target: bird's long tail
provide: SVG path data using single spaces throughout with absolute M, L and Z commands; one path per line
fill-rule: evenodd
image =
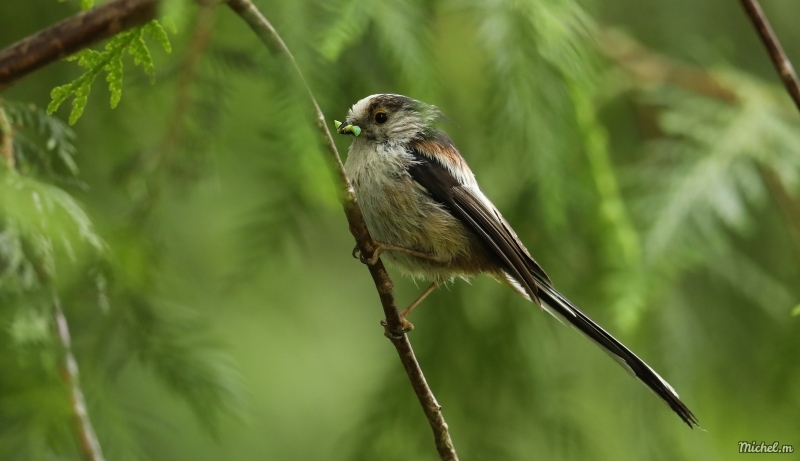
M 570 301 L 551 286 L 539 284 L 538 295 L 542 303 L 542 307 L 557 318 L 574 327 L 594 342 L 625 368 L 642 382 L 659 397 L 690 427 L 698 426 L 696 417 L 680 399 L 678 395 L 672 387 L 641 359 L 570 302 Z
M 633 375 L 642 382 L 661 399 L 690 427 L 699 426 L 696 417 L 680 399 L 676 391 L 647 364 L 590 318 L 562 295 L 546 281 L 534 276 L 538 290 L 536 294 L 542 308 L 565 324 L 570 325 L 590 339 Z M 509 276 L 508 280 L 514 288 L 526 297 L 530 298 L 525 289 Z

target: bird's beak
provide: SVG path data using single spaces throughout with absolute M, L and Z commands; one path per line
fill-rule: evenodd
M 334 119 L 334 124 L 336 129 L 339 134 L 352 134 L 357 137 L 361 134 L 361 129 L 359 126 L 350 124 L 348 123 L 344 124 Z

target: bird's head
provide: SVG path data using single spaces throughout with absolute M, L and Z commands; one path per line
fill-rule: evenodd
M 349 111 L 344 123 L 334 121 L 338 133 L 353 135 L 359 140 L 367 140 L 372 142 L 405 144 L 415 139 L 419 139 L 432 132 L 434 123 L 441 115 L 436 107 L 402 95 L 390 94 L 375 94 L 367 97 L 355 103 Z

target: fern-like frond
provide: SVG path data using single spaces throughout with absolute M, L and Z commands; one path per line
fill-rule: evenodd
M 335 19 L 322 35 L 320 53 L 329 60 L 336 60 L 348 48 L 364 37 L 368 30 L 374 29 L 378 47 L 385 57 L 385 61 L 393 70 L 408 92 L 421 99 L 426 99 L 438 85 L 434 76 L 430 43 L 431 37 L 426 3 L 419 0 L 403 0 L 387 2 L 380 0 L 357 1 L 344 0 L 338 4 L 327 5 Z
M 91 221 L 81 207 L 69 194 L 58 188 L 10 172 L 0 176 L 0 217 L 9 236 L 17 235 L 29 250 L 25 257 L 33 262 L 38 277 L 50 278 L 58 276 L 58 267 L 68 272 L 70 266 L 87 258 L 94 258 L 106 250 L 102 238 L 97 234 Z
M 239 412 L 245 393 L 242 380 L 229 356 L 221 351 L 219 345 L 209 340 L 210 330 L 193 311 L 170 304 L 153 302 L 137 294 L 131 293 L 119 308 L 124 310 L 117 316 L 121 322 L 114 326 L 119 329 L 125 341 L 144 366 L 150 368 L 170 389 L 187 402 L 206 429 L 215 432 L 218 415 L 223 412 Z
M 574 122 L 575 114 L 572 94 L 586 89 L 591 95 L 592 87 L 585 88 L 593 73 L 587 60 L 561 61 L 588 54 L 588 34 L 581 22 L 580 8 L 570 0 L 524 1 L 499 1 L 473 3 L 473 15 L 478 24 L 477 46 L 485 50 L 487 62 L 486 78 L 494 82 L 503 82 L 489 89 L 487 136 L 491 139 L 492 148 L 510 152 L 506 162 L 496 168 L 516 168 L 523 175 L 521 179 L 533 183 L 542 199 L 537 205 L 543 216 L 543 221 L 550 230 L 564 229 L 569 199 L 578 192 L 567 179 L 571 176 L 570 163 L 578 161 L 574 156 L 581 146 L 581 134 Z M 487 162 L 490 169 L 497 162 Z
M 687 240 L 686 229 L 693 229 L 693 235 L 703 241 L 723 237 L 726 229 L 742 233 L 748 230 L 752 223 L 750 207 L 764 205 L 766 190 L 759 168 L 771 168 L 780 165 L 778 172 L 787 187 L 795 187 L 800 176 L 800 162 L 793 147 L 800 144 L 800 125 L 783 116 L 784 106 L 771 97 L 764 86 L 751 80 L 738 78 L 741 104 L 736 106 L 682 93 L 673 93 L 660 99 L 672 98 L 661 119 L 661 127 L 669 137 L 656 144 L 663 155 L 670 159 L 669 165 L 676 173 L 668 176 L 661 206 L 649 208 L 658 211 L 648 233 L 646 247 L 648 259 L 664 258 L 674 242 Z
M 53 114 L 67 98 L 74 95 L 69 120 L 71 125 L 77 122 L 86 106 L 93 82 L 100 73 L 106 72 L 106 79 L 111 94 L 110 105 L 114 109 L 122 98 L 123 56 L 126 52 L 133 57 L 135 65 L 141 66 L 146 74 L 153 78 L 155 71 L 154 64 L 149 50 L 144 40 L 144 34 L 160 43 L 167 52 L 171 52 L 171 46 L 165 31 L 157 21 L 153 20 L 147 24 L 119 34 L 110 39 L 102 52 L 89 49 L 85 49 L 74 55 L 67 58 L 68 61 L 77 61 L 78 65 L 87 70 L 79 77 L 70 83 L 56 87 L 51 92 L 51 101 L 47 108 L 47 112 Z
M 60 119 L 33 105 L 26 105 L 10 102 L 0 101 L 2 107 L 8 115 L 15 130 L 14 144 L 18 170 L 24 173 L 37 173 L 42 174 L 49 179 L 55 179 L 61 182 L 75 184 L 78 168 L 75 158 L 76 150 L 74 143 L 76 136 L 73 130 Z

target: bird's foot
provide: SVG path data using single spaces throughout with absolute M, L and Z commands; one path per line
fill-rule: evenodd
M 392 339 L 396 339 L 400 338 L 407 333 L 414 329 L 413 324 L 406 320 L 404 316 L 400 315 L 400 323 L 396 329 L 390 329 L 388 323 L 385 319 L 380 322 L 384 329 L 384 334 L 387 338 Z
M 351 253 L 354 258 L 359 259 L 362 263 L 370 265 L 376 264 L 382 253 L 386 251 L 394 251 L 403 253 L 429 260 L 439 262 L 447 262 L 448 258 L 391 244 L 373 240 L 374 249 L 371 257 L 367 258 L 364 255 L 356 245 Z

